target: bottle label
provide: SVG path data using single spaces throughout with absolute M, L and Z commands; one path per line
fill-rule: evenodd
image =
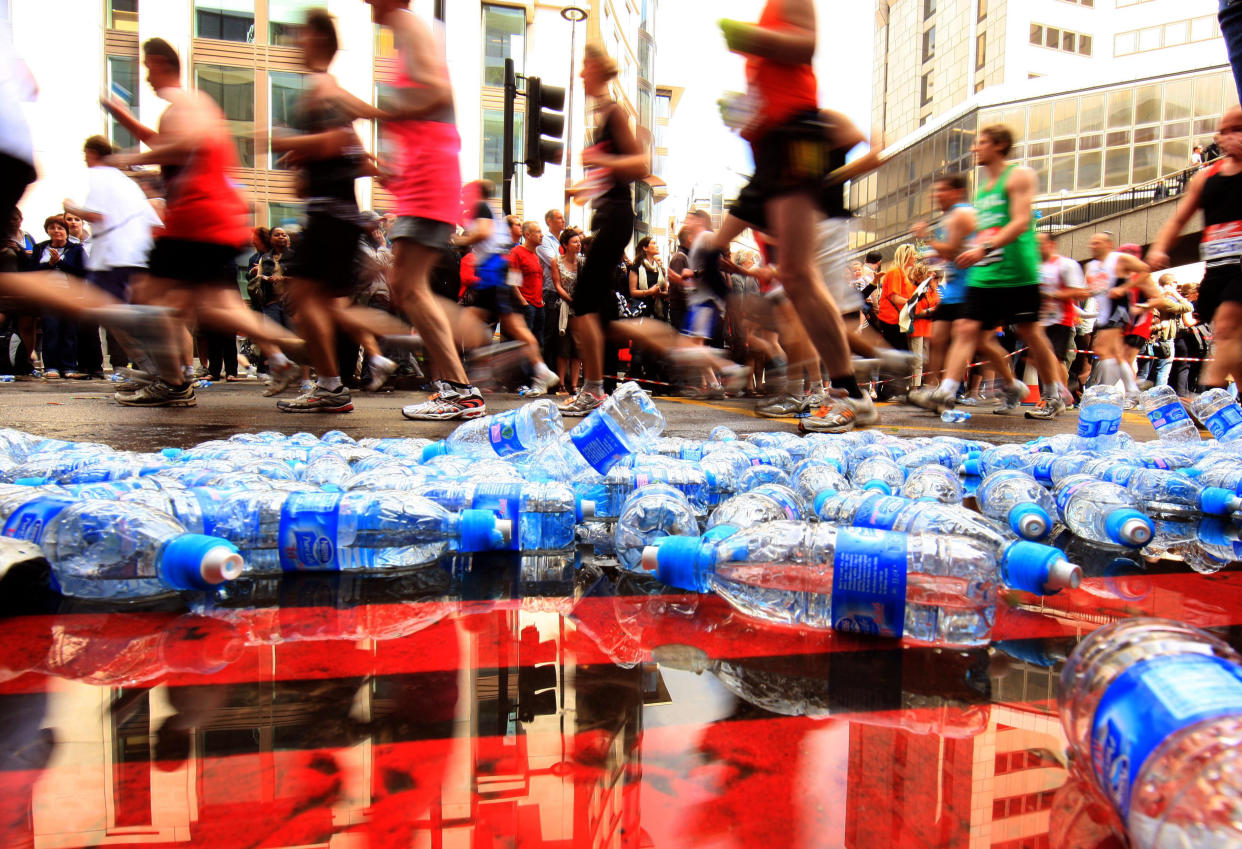
M 1085 417 L 1080 417 L 1078 424 L 1078 437 L 1083 438 L 1092 438 L 1115 435 L 1118 431 L 1120 426 L 1120 418 L 1092 419 Z
M 610 419 L 598 411 L 594 411 L 579 425 L 571 431 L 570 438 L 581 455 L 599 474 L 605 474 L 618 462 L 631 452 L 619 434 L 615 432 Z
M 1150 411 L 1147 415 L 1154 429 L 1158 432 L 1190 420 L 1184 407 L 1179 401 L 1175 401 Z
M 35 499 L 21 506 L 10 515 L 3 529 L 3 536 L 40 544 L 45 530 L 49 522 L 64 509 L 74 503 L 71 499 L 55 497 L 45 498 Z
M 1052 465 L 1056 458 L 1054 455 L 1048 454 L 1039 458 L 1030 468 L 1030 474 L 1043 485 L 1048 486 L 1052 485 L 1051 470 Z
M 285 502 L 282 510 L 279 532 L 280 560 L 282 569 L 287 572 L 339 570 L 338 549 L 339 506 L 343 496 L 338 493 L 292 493 Z
M 635 489 L 641 488 L 649 485 L 653 482 L 650 473 L 644 472 L 640 472 L 635 475 L 634 484 Z
M 901 511 L 910 504 L 909 500 L 894 496 L 886 496 L 877 494 L 862 503 L 856 513 L 852 524 L 856 527 L 884 530 L 892 530 Z
M 1182 655 L 1153 658 L 1136 663 L 1116 678 L 1101 698 L 1093 719 L 1091 741 L 1093 767 L 1099 784 L 1111 798 L 1124 820 L 1129 815 L 1132 790 L 1150 755 L 1169 737 L 1187 726 L 1209 719 L 1242 713 L 1242 671 L 1228 661 L 1213 655 Z
M 764 486 L 757 489 L 753 492 L 760 493 L 775 503 L 788 520 L 795 521 L 802 519 L 801 510 L 795 501 L 789 498 L 788 494 L 776 488 Z
M 1229 436 L 1235 429 L 1242 425 L 1242 409 L 1235 404 L 1228 404 L 1210 417 L 1205 423 L 1208 429 L 1217 440 L 1222 440 Z
M 837 532 L 831 598 L 831 613 L 834 630 L 895 638 L 903 637 L 907 574 L 906 535 L 867 529 L 843 529 Z
M 1062 488 L 1059 492 L 1055 494 L 1055 502 L 1059 512 L 1064 516 L 1070 499 L 1078 490 L 1087 485 L 1096 481 L 1093 479 L 1082 481 L 1069 487 Z
M 519 440 L 517 434 L 517 418 L 521 411 L 520 408 L 495 415 L 489 424 L 488 431 L 489 440 L 495 453 L 501 457 L 508 457 L 522 452 L 527 449 Z
M 512 521 L 512 533 L 509 549 L 517 550 L 520 542 L 520 528 L 522 493 L 522 485 L 514 482 L 504 484 L 481 484 L 476 487 L 474 497 L 471 503 L 472 509 L 489 510 L 496 514 L 498 518 Z

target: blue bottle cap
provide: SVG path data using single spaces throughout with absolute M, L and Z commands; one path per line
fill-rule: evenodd
M 1031 540 L 1039 540 L 1045 538 L 1051 530 L 1052 524 L 1051 518 L 1043 507 L 1033 502 L 1026 502 L 1015 505 L 1008 514 L 1008 521 L 1012 530 L 1024 539 Z
M 1225 521 L 1215 518 L 1205 518 L 1199 524 L 1197 530 L 1199 539 L 1209 545 L 1231 547 L 1240 539 L 1239 529 L 1233 527 Z
M 1007 546 L 1002 559 L 1002 579 L 1007 587 L 1041 595 L 1052 594 L 1066 587 L 1075 588 L 1080 584 L 1082 577 L 1081 568 L 1065 560 L 1064 552 L 1057 548 L 1020 539 Z
M 1233 491 L 1219 487 L 1206 487 L 1200 495 L 1200 507 L 1203 512 L 1210 515 L 1224 515 L 1242 508 L 1242 500 Z
M 1154 533 L 1154 526 L 1150 519 L 1139 511 L 1132 508 L 1120 508 L 1113 511 L 1106 519 L 1105 530 L 1110 540 L 1119 545 L 1134 548 L 1141 548 L 1150 541 Z
M 868 491 L 878 491 L 885 495 L 893 495 L 891 486 L 887 482 L 880 480 L 872 480 L 866 482 L 861 488 Z
M 235 579 L 241 575 L 244 562 L 235 545 L 220 538 L 197 534 L 183 534 L 167 542 L 160 551 L 157 560 L 157 572 L 161 580 L 169 586 L 179 590 L 208 590 L 219 584 Z
M 643 554 L 644 569 L 654 565 L 657 579 L 670 587 L 706 593 L 710 588 L 706 579 L 714 563 L 715 547 L 698 537 L 670 536 L 657 540 L 654 546 L 648 547 Z
M 835 490 L 826 490 L 817 494 L 814 501 L 814 510 L 816 515 L 820 515 L 822 509 L 829 499 L 834 497 L 839 493 Z
M 702 535 L 702 539 L 706 542 L 714 543 L 726 539 L 739 531 L 734 525 L 722 524 L 708 530 Z
M 460 538 L 461 550 L 465 552 L 475 552 L 501 550 L 508 548 L 511 540 L 511 523 L 498 521 L 494 513 L 489 510 L 467 509 L 460 512 Z
M 970 457 L 963 462 L 963 474 L 970 476 L 982 476 L 982 463 L 978 457 Z
M 435 457 L 444 455 L 448 453 L 447 444 L 443 439 L 432 443 L 424 447 L 421 458 L 421 461 L 425 463 Z
M 49 482 L 46 477 L 27 477 L 18 479 L 13 482 L 16 485 L 34 487 L 41 486 Z
M 184 449 L 168 447 L 160 449 L 160 454 L 167 459 L 174 460 L 178 459 L 184 452 Z
M 1190 478 L 1196 479 L 1203 474 L 1203 470 L 1192 467 L 1187 467 L 1179 470 L 1179 473 Z

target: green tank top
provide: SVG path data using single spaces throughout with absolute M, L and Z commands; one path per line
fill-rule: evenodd
M 975 287 L 1009 288 L 1039 284 L 1039 255 L 1035 237 L 1034 220 L 1033 216 L 1028 228 L 1014 241 L 989 253 L 970 269 L 968 284 Z M 974 244 L 981 245 L 995 237 L 1011 220 L 1009 201 L 1005 188 L 1010 173 L 1017 167 L 1016 163 L 1010 165 L 992 185 L 982 187 L 977 194 L 975 204 L 978 226 Z

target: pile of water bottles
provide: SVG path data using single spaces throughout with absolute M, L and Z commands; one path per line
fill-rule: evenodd
M 716 426 L 705 439 L 664 438 L 665 419 L 647 394 L 629 382 L 569 432 L 553 402 L 544 400 L 463 424 L 442 442 L 416 438 L 354 439 L 344 433 L 242 434 L 188 448 L 139 453 L 0 430 L 0 525 L 3 535 L 37 543 L 52 566 L 58 592 L 78 598 L 126 602 L 189 592 L 208 598 L 232 581 L 307 571 L 398 572 L 435 567 L 444 554 L 507 551 L 525 555 L 585 550 L 620 570 L 647 575 L 672 588 L 716 594 L 756 622 L 875 635 L 944 649 L 987 645 L 1003 588 L 1044 595 L 1078 585 L 1083 575 L 1060 548 L 1044 544 L 1058 523 L 1097 546 L 1183 559 L 1198 572 L 1215 572 L 1242 558 L 1242 409 L 1219 389 L 1199 397 L 1192 410 L 1214 435 L 1206 441 L 1168 387 L 1151 389 L 1142 400 L 1158 439 L 1140 443 L 1120 431 L 1123 395 L 1114 387 L 1093 387 L 1083 397 L 1078 432 L 1000 446 L 950 435 L 905 439 L 872 430 L 839 435 L 749 434 Z M 1235 655 L 1182 625 L 1147 622 L 1084 642 L 1066 666 L 1065 726 L 1134 830 L 1153 826 L 1131 814 L 1131 798 L 1146 799 L 1139 769 L 1157 745 L 1206 746 L 1183 733 L 1188 724 L 1242 715 L 1242 676 Z M 1194 703 L 1167 700 L 1170 676 L 1193 681 Z M 1168 704 L 1154 721 L 1146 711 L 1163 697 Z

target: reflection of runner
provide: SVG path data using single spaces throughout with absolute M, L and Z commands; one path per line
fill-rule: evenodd
M 1202 390 L 1225 387 L 1230 376 L 1242 383 L 1242 108 L 1233 105 L 1221 118 L 1217 137 L 1223 156 L 1210 166 L 1196 173 L 1174 215 L 1161 230 L 1148 253 L 1148 261 L 1154 269 L 1169 267 L 1169 248 L 1198 208 L 1203 210 L 1205 224 L 1201 252 L 1207 267 L 1200 289 L 1195 314 L 1200 323 L 1213 322 L 1215 355 L 1203 368 L 1199 383 Z M 1235 21 L 1242 15 L 1241 10 L 1233 16 Z
M 1078 263 L 1057 253 L 1055 241 L 1045 232 L 1036 236 L 1041 258 L 1040 270 L 1042 301 L 1040 322 L 1052 348 L 1062 380 L 1068 386 L 1068 356 L 1078 321 L 1078 302 L 1088 298 L 1082 267 Z M 1053 418 L 1057 413 L 1042 401 L 1037 409 L 1025 412 L 1026 418 L 1041 419 Z
M 953 326 L 962 317 L 966 293 L 966 271 L 956 266 L 956 260 L 975 231 L 976 217 L 974 209 L 966 201 L 967 181 L 965 175 L 952 174 L 939 177 L 932 186 L 933 202 L 942 215 L 933 231 L 923 221 L 916 224 L 912 231 L 916 237 L 927 240 L 927 246 L 935 255 L 933 266 L 943 272 L 939 303 L 932 316 L 932 332 L 926 368 L 925 384 L 932 387 L 938 385 Z
M 454 344 L 450 323 L 431 289 L 430 274 L 452 237 L 460 203 L 461 185 L 458 157 L 460 149 L 452 91 L 445 57 L 433 34 L 409 9 L 408 0 L 367 0 L 375 23 L 391 29 L 399 56 L 395 102 L 380 104 L 387 122 L 384 128 L 397 142 L 397 162 L 385 164 L 392 169 L 385 186 L 396 196 L 398 217 L 388 234 L 393 244 L 395 263 L 389 282 L 393 300 L 419 332 L 431 362 L 431 375 L 437 388 L 426 403 L 405 407 L 402 415 L 417 420 L 473 419 L 486 413 L 483 396 L 471 385 Z
M 219 106 L 206 94 L 182 88 L 180 58 L 174 49 L 162 39 L 150 39 L 142 45 L 149 84 L 169 105 L 160 118 L 158 131 L 142 126 L 119 102 L 107 101 L 103 105 L 151 149 L 146 153 L 113 155 L 106 162 L 113 165 L 160 164 L 168 177 L 168 198 L 164 232 L 156 241 L 150 257 L 151 286 L 180 317 L 225 332 L 252 337 L 263 350 L 274 376 L 293 374 L 297 367 L 281 352 L 279 340 L 289 338 L 288 332 L 245 307 L 236 284 L 236 256 L 249 237 L 246 205 L 225 172 L 237 165 L 235 148 Z M 194 406 L 196 402 L 191 384 L 182 376 L 165 371 L 159 379 L 134 392 L 117 392 L 116 401 L 127 406 Z
M 1064 409 L 1068 391 L 1063 384 L 1050 347 L 1038 323 L 1041 300 L 1039 280 L 1039 257 L 1035 242 L 1031 202 L 1035 192 L 1035 176 L 1033 170 L 1006 162 L 1013 144 L 1012 132 L 1003 126 L 995 125 L 981 129 L 972 150 L 978 164 L 986 170 L 987 182 L 978 191 L 975 203 L 978 230 L 972 247 L 958 254 L 957 267 L 970 270 L 963 318 L 954 324 L 954 337 L 946 361 L 944 380 L 936 390 L 919 389 L 909 394 L 909 403 L 938 412 L 954 407 L 957 388 L 975 351 L 985 347 L 988 333 L 998 325 L 1013 325 L 1019 337 L 1028 347 L 1044 387 L 1045 404 L 1052 416 Z M 1007 359 L 1001 358 L 994 364 L 1003 380 L 1004 400 L 995 412 L 1004 414 L 1017 408 L 1028 391 L 1026 385 L 1016 378 Z

